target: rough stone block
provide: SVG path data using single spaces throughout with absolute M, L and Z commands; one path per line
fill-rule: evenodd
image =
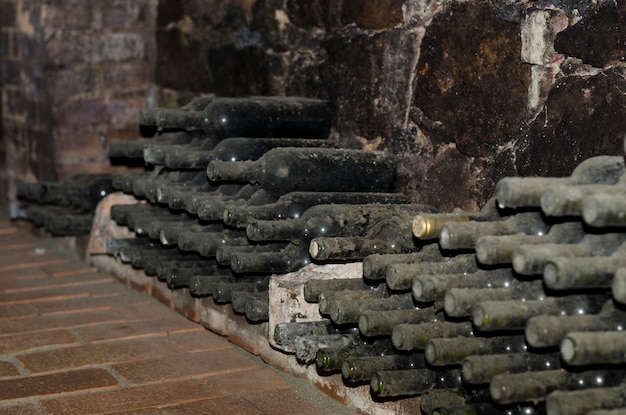
M 364 28 L 377 30 L 395 27 L 403 22 L 403 16 L 402 7 L 406 0 L 361 0 L 359 1 L 348 1 L 343 3 L 342 20 L 344 24 L 356 23 L 357 26 Z
M 120 192 L 116 192 L 107 196 L 100 201 L 95 211 L 92 231 L 90 234 L 88 248 L 89 253 L 93 255 L 102 254 L 106 254 L 106 241 L 111 238 L 133 238 L 135 234 L 127 228 L 117 225 L 110 217 L 110 210 L 112 205 L 120 205 L 135 204 L 139 202 L 133 196 L 124 194 Z
M 270 278 L 269 293 L 270 301 L 269 324 L 269 338 L 270 344 L 278 349 L 293 353 L 293 350 L 277 344 L 274 340 L 273 335 L 276 325 L 283 322 L 295 322 L 318 321 L 322 320 L 317 303 L 307 303 L 304 298 L 304 285 L 308 280 L 319 279 L 362 278 L 362 262 L 346 264 L 336 264 L 318 265 L 312 264 L 295 272 L 283 275 L 275 275 Z
M 525 62 L 538 65 L 550 64 L 559 59 L 559 56 L 555 56 L 554 41 L 557 33 L 567 27 L 568 20 L 566 15 L 560 11 L 546 10 L 535 10 L 526 16 L 521 25 L 521 37 L 522 41 L 521 52 L 521 57 Z
M 90 52 L 91 62 L 95 62 L 112 61 L 117 62 L 132 59 L 143 59 L 145 56 L 145 41 L 140 34 L 134 33 L 103 33 L 102 35 L 96 36 L 92 39 Z
M 135 62 L 131 63 L 125 63 L 117 64 L 103 72 L 103 80 L 104 86 L 108 91 L 116 92 L 143 91 L 147 90 L 150 79 L 150 69 L 148 65 L 143 62 Z

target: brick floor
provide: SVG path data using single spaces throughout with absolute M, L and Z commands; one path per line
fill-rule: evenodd
M 147 295 L 136 292 L 58 248 L 52 240 L 41 240 L 22 228 L 15 227 L 7 221 L 0 221 L 0 415 L 43 415 L 48 414 L 81 415 L 112 414 L 120 415 L 255 414 L 349 414 L 355 412 L 328 397 L 306 382 L 277 371 L 223 338 L 186 319 Z

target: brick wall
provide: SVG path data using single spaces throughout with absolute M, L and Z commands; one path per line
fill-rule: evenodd
M 6 152 L 6 182 L 10 186 L 3 194 L 14 195 L 14 179 L 33 180 L 60 179 L 75 172 L 101 172 L 111 169 L 107 156 L 107 146 L 111 138 L 136 138 L 139 134 L 137 123 L 138 111 L 146 105 L 154 67 L 154 34 L 156 18 L 156 0 L 0 0 L 0 30 L 2 34 L 2 94 L 3 148 Z

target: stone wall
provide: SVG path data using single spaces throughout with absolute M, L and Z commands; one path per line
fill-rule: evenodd
M 110 138 L 135 138 L 139 136 L 137 123 L 139 110 L 147 105 L 148 92 L 153 76 L 155 49 L 156 0 L 0 0 L 0 24 L 2 60 L 0 64 L 2 100 L 2 134 L 6 181 L 10 187 L 1 193 L 13 198 L 16 179 L 30 181 L 60 179 L 75 172 L 101 172 L 111 169 L 106 152 Z
M 626 124 L 626 64 L 625 2 L 546 0 L 539 1 L 385 0 L 310 0 L 160 0 L 158 13 L 156 82 L 165 97 L 176 98 L 182 103 L 195 93 L 212 92 L 221 95 L 301 95 L 329 99 L 334 113 L 334 138 L 346 147 L 387 150 L 398 155 L 402 163 L 400 188 L 416 201 L 430 203 L 444 209 L 460 208 L 476 210 L 491 196 L 497 179 L 505 175 L 568 175 L 580 161 L 597 154 L 621 154 Z

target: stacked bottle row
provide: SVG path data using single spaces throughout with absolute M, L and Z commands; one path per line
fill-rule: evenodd
M 625 291 L 626 201 L 622 187 L 626 173 L 623 157 L 597 157 L 584 161 L 568 178 L 505 178 L 498 183 L 496 196 L 479 213 L 419 214 L 413 220 L 413 235 L 424 244 L 420 253 L 371 255 L 363 260 L 363 281 L 311 281 L 304 286 L 308 301 L 319 302 L 320 313 L 330 318 L 323 333 L 310 333 L 322 323 L 286 323 L 278 326 L 274 334 L 277 343 L 291 342 L 301 360 L 308 362 L 314 352 L 319 372 L 340 371 L 347 382 L 370 382 L 372 395 L 382 398 L 421 395 L 422 412 L 443 414 L 540 413 L 556 414 L 625 413 L 626 335 L 622 330 L 626 323 Z M 303 331 L 306 345 L 294 334 Z M 333 343 L 337 337 L 346 344 Z
M 384 236 L 395 227 L 402 240 L 392 245 L 395 252 L 410 252 L 417 249 L 410 232 L 412 218 L 418 213 L 434 211 L 426 206 L 409 204 L 407 197 L 392 192 L 396 174 L 394 158 L 385 153 L 338 149 L 326 137 L 329 127 L 325 102 L 306 99 L 284 98 L 248 98 L 242 99 L 202 98 L 179 110 L 143 110 L 141 117 L 142 127 L 157 126 L 160 133 L 152 138 L 112 144 L 111 153 L 116 159 L 142 157 L 148 166 L 145 172 L 130 172 L 114 175 L 113 186 L 148 203 L 113 207 L 110 214 L 116 222 L 131 229 L 138 236 L 137 240 L 110 241 L 110 253 L 167 282 L 171 288 L 188 287 L 192 295 L 213 295 L 215 302 L 231 302 L 236 311 L 244 310 L 251 321 L 266 320 L 269 306 L 267 291 L 269 275 L 295 271 L 310 263 L 309 242 L 319 236 L 366 239 L 375 233 Z M 230 138 L 231 130 L 212 131 L 216 123 L 223 125 L 254 125 L 242 131 L 251 136 Z M 251 306 L 236 308 L 237 296 L 245 292 L 263 312 L 249 313 Z M 363 247 L 362 252 L 378 252 L 380 246 Z M 205 118 L 214 119 L 216 113 L 221 118 L 207 124 Z M 159 271 L 153 262 L 164 261 Z M 258 106 L 265 108 L 259 114 L 254 111 Z
M 76 236 L 88 234 L 91 230 L 95 208 L 98 202 L 113 190 L 111 176 L 107 174 L 76 174 L 57 182 L 19 183 L 17 190 L 17 197 L 21 201 L 20 212 L 17 212 L 18 218 L 30 221 L 36 225 L 42 227 L 48 232 L 57 236 Z

